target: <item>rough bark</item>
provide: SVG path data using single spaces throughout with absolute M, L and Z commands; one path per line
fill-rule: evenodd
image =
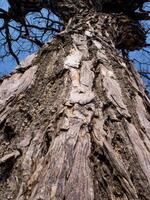
M 93 11 L 74 18 L 65 33 L 56 37 L 51 43 L 42 48 L 35 58 L 23 67 L 17 69 L 10 77 L 6 77 L 1 81 L 0 90 L 1 97 L 0 126 L 0 199 L 29 200 L 73 200 L 77 199 L 82 200 L 129 200 L 133 199 L 144 200 L 150 200 L 150 102 L 145 93 L 145 88 L 133 66 L 128 60 L 124 59 L 116 48 L 109 31 L 104 26 L 107 18 L 111 18 L 110 14 L 97 14 Z

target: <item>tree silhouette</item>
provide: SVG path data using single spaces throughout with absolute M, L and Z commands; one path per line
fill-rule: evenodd
M 19 57 L 18 56 L 20 52 L 25 51 L 30 51 L 34 46 L 35 45 L 39 47 L 42 47 L 45 41 L 46 41 L 52 36 L 59 32 L 62 28 L 63 24 L 49 9 L 42 9 L 46 6 L 43 4 L 41 4 L 40 8 L 38 3 L 32 3 L 32 1 L 27 1 L 27 4 L 25 3 L 26 1 L 15 1 L 9 0 L 9 7 L 8 11 L 5 10 L 1 8 L 0 10 L 0 14 L 1 28 L 0 26 L 1 38 L 0 45 L 4 50 L 2 53 L 1 58 L 11 55 L 16 61 L 18 65 L 19 63 Z M 25 42 L 28 41 L 28 43 Z

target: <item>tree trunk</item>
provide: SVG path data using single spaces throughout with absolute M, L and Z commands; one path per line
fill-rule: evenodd
M 110 32 L 105 25 L 112 16 L 108 14 L 97 14 L 92 11 L 72 18 L 68 27 L 65 32 L 53 39 L 51 43 L 46 45 L 42 48 L 34 59 L 29 59 L 9 77 L 5 77 L 1 82 L 0 89 L 0 103 L 1 105 L 0 116 L 0 199 L 27 200 L 137 200 L 150 200 L 150 194 L 150 102 L 145 93 L 145 88 L 131 62 L 123 58 L 113 43 Z

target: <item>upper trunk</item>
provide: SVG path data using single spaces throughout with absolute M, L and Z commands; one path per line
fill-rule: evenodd
M 24 68 L 19 69 L 10 77 L 6 77 L 2 82 L 0 87 L 1 101 L 1 106 L 0 117 L 1 121 L 0 128 L 1 133 L 0 138 L 1 145 L 0 174 L 1 188 L 0 199 L 33 200 L 77 200 L 120 200 L 129 200 L 133 199 L 146 200 L 150 199 L 150 118 L 149 114 L 150 104 L 149 100 L 145 93 L 145 88 L 133 66 L 128 60 L 122 58 L 116 47 L 112 32 L 104 25 L 113 20 L 111 14 L 97 14 L 93 11 L 89 12 L 85 11 L 82 15 L 78 14 L 72 20 L 65 34 L 60 35 L 53 40 L 50 44 L 42 48 L 35 60 Z

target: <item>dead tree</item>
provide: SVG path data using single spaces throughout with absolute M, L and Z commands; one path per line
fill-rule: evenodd
M 144 30 L 138 21 L 143 18 L 148 19 L 148 13 L 136 11 L 141 8 L 145 1 L 103 0 L 96 1 L 80 0 L 51 0 L 46 3 L 48 8 L 63 20 L 66 29 L 48 44 L 43 46 L 37 54 L 30 57 L 8 77 L 2 78 L 0 88 L 0 193 L 0 199 L 27 200 L 134 200 L 150 200 L 150 101 L 145 92 L 145 88 L 132 64 L 120 51 L 139 49 L 146 45 Z

